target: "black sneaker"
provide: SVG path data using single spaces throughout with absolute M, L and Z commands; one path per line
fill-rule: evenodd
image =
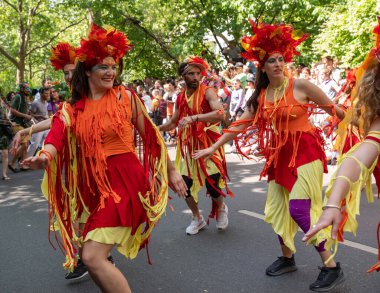
M 88 274 L 87 268 L 83 262 L 79 259 L 77 263 L 77 265 L 74 269 L 73 272 L 69 272 L 65 275 L 65 279 L 70 280 L 74 280 L 82 278 Z
M 266 274 L 270 276 L 278 276 L 287 273 L 292 272 L 297 270 L 297 268 L 295 264 L 294 256 L 291 257 L 293 258 L 289 258 L 282 256 L 281 256 L 266 269 Z
M 344 275 L 339 262 L 338 262 L 335 268 L 330 268 L 324 267 L 320 268 L 321 272 L 320 272 L 316 281 L 310 285 L 309 289 L 313 291 L 320 292 L 326 292 L 331 290 L 344 281 Z

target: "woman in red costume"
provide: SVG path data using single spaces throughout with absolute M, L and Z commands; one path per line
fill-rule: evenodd
M 283 255 L 270 265 L 266 270 L 266 274 L 270 276 L 276 276 L 297 270 L 294 258 L 295 249 L 294 238 L 299 226 L 305 232 L 316 222 L 321 212 L 322 204 L 322 186 L 323 172 L 327 172 L 323 143 L 320 132 L 309 120 L 309 110 L 314 108 L 318 105 L 331 115 L 337 114 L 341 119 L 344 115 L 343 111 L 333 104 L 319 88 L 306 80 L 290 78 L 285 72 L 286 63 L 292 61 L 292 56 L 300 54 L 295 49 L 307 36 L 296 37 L 292 27 L 284 24 L 256 24 L 250 21 L 254 35 L 242 38 L 242 46 L 247 51 L 241 55 L 248 60 L 259 62 L 259 68 L 256 79 L 255 91 L 247 103 L 247 109 L 239 121 L 234 122 L 219 140 L 212 147 L 196 152 L 194 158 L 208 157 L 217 149 L 246 129 L 248 125 L 252 124 L 258 129 L 257 140 L 261 155 L 265 156 L 266 163 L 260 177 L 268 176 L 268 196 L 265 209 L 265 221 L 271 224 L 279 239 Z M 343 273 L 339 264 L 331 260 L 322 269 L 316 281 L 310 285 L 310 289 L 316 291 L 325 291 L 334 287 L 342 281 Z M 322 230 L 309 241 L 315 246 L 324 263 L 330 256 L 331 252 L 325 249 L 325 242 L 329 235 L 329 231 Z
M 74 243 L 83 246 L 81 256 L 92 278 L 103 292 L 131 292 L 127 281 L 123 274 L 106 259 L 113 246 L 117 245 L 118 251 L 128 258 L 134 258 L 143 247 L 148 243 L 152 229 L 165 211 L 168 198 L 168 184 L 183 197 L 186 193 L 186 186 L 168 158 L 164 142 L 156 128 L 152 124 L 143 104 L 132 90 L 127 90 L 121 85 L 119 78 L 122 71 L 122 58 L 131 47 L 125 35 L 112 28 L 104 29 L 93 24 L 87 40 L 82 40 L 78 53 L 79 60 L 71 83 L 72 97 L 54 117 L 51 131 L 45 141 L 44 147 L 38 156 L 26 160 L 23 164 L 36 168 L 46 168 L 46 173 L 42 185 L 43 192 L 48 196 L 50 218 L 54 220 L 53 227 L 60 232 L 62 240 L 61 246 L 65 249 L 67 261 L 64 266 L 72 270 L 76 262 Z M 137 158 L 134 140 L 135 130 L 138 131 L 143 141 L 145 150 L 143 157 Z M 86 223 L 82 237 L 77 237 L 75 231 L 76 220 Z
M 364 133 L 365 140 L 352 148 L 343 156 L 336 172 L 333 176 L 330 184 L 326 192 L 326 196 L 324 210 L 318 221 L 306 234 L 302 241 L 307 241 L 322 229 L 326 227 L 332 226 L 331 238 L 335 241 L 343 241 L 343 232 L 348 231 L 356 234 L 358 226 L 355 216 L 359 214 L 359 207 L 362 188 L 366 186 L 367 197 L 370 202 L 374 200 L 371 185 L 371 175 L 375 168 L 379 168 L 380 142 L 380 26 L 380 19 L 378 16 L 378 25 L 374 28 L 375 38 L 375 46 L 371 50 L 362 64 L 356 72 L 356 77 L 357 83 L 352 95 L 354 98 L 352 111 L 347 113 L 346 117 L 342 123 L 344 125 L 351 123 L 359 128 L 360 132 Z M 368 270 L 370 271 L 380 271 L 380 261 Z M 378 237 L 379 239 L 380 223 L 378 229 Z M 380 238 L 379 243 L 380 249 Z

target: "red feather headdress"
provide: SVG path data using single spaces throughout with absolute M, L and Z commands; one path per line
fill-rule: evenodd
M 76 55 L 77 53 L 77 49 L 66 42 L 59 42 L 56 47 L 52 47 L 50 61 L 55 70 L 62 70 L 66 64 L 75 64 Z
M 201 68 L 201 73 L 203 76 L 207 76 L 207 71 L 209 68 L 209 66 L 207 62 L 203 59 L 197 56 L 188 56 L 186 60 L 184 61 L 188 63 L 188 65 L 192 65 L 197 66 Z
M 262 24 L 260 19 L 257 25 L 251 18 L 250 23 L 252 28 L 253 36 L 246 36 L 242 38 L 241 43 L 242 46 L 245 51 L 240 55 L 245 59 L 253 61 L 258 61 L 261 67 L 262 67 L 271 54 L 278 52 L 283 55 L 285 62 L 291 62 L 294 55 L 298 55 L 300 54 L 295 48 L 306 39 L 310 35 L 293 30 L 292 25 L 280 24 Z
M 115 28 L 108 26 L 104 28 L 100 27 L 95 24 L 92 24 L 90 32 L 87 39 L 82 39 L 80 48 L 78 50 L 79 61 L 84 62 L 87 68 L 90 68 L 97 64 L 101 63 L 104 58 L 108 57 L 113 57 L 117 63 L 132 47 L 130 42 L 125 34 L 116 30 Z

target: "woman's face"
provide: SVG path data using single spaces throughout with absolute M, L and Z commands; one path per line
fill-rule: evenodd
M 111 57 L 106 57 L 101 63 L 96 65 L 92 67 L 90 71 L 86 71 L 88 78 L 89 84 L 94 88 L 101 90 L 107 90 L 113 87 L 115 76 L 116 78 L 117 66 L 115 60 Z
M 284 57 L 279 53 L 275 53 L 270 56 L 269 57 L 265 63 L 263 69 L 263 71 L 267 73 L 268 77 L 273 77 L 271 78 L 283 76 L 284 73 L 285 63 Z
M 75 68 L 75 64 L 66 64 L 63 69 L 65 82 L 69 85 L 70 85 L 73 75 Z
M 51 90 L 51 94 L 53 101 L 59 101 L 59 94 L 57 90 L 53 88 Z

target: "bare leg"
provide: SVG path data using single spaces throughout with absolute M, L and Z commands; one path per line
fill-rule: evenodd
M 102 291 L 102 292 L 117 293 L 132 293 L 130 288 L 127 280 L 121 272 L 112 264 L 106 259 L 108 255 L 113 246 L 113 245 L 104 244 L 89 240 L 84 243 L 83 247 L 82 256 L 82 260 L 87 267 L 91 277 Z
M 2 175 L 3 177 L 7 177 L 8 155 L 8 149 L 4 149 L 6 150 L 2 150 Z
M 331 252 L 327 250 L 319 253 L 324 266 L 331 268 L 332 268 L 336 267 L 336 263 L 333 259 L 326 264 L 325 263 L 326 260 L 331 256 Z
M 287 246 L 283 245 L 281 245 L 281 248 L 283 256 L 288 258 L 292 258 L 293 253 L 292 250 L 290 250 Z
M 212 199 L 216 204 L 218 208 L 218 209 L 222 209 L 226 206 L 224 204 L 224 200 L 223 196 L 219 196 L 218 198 L 212 198 Z
M 186 202 L 188 206 L 192 212 L 192 214 L 196 217 L 198 218 L 196 219 L 201 219 L 201 216 L 199 211 L 198 206 L 193 197 L 186 197 Z

